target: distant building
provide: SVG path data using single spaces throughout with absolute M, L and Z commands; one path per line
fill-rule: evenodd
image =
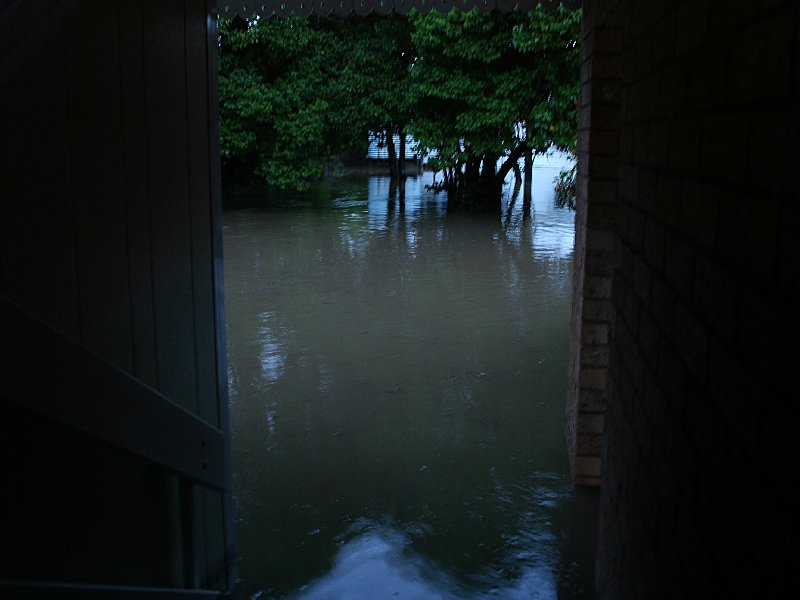
M 388 161 L 388 148 L 383 136 L 375 133 L 370 133 L 370 144 L 365 158 L 369 161 Z M 406 151 L 405 158 L 407 162 L 416 161 L 423 165 L 427 163 L 428 157 L 436 153 L 424 154 L 419 146 L 419 142 L 410 134 L 406 134 L 405 138 L 406 142 Z M 400 136 L 395 134 L 393 138 L 396 150 L 399 156 L 400 146 Z

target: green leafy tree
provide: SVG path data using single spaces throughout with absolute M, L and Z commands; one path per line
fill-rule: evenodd
M 219 86 L 221 125 L 221 153 L 226 166 L 240 173 L 251 173 L 275 185 L 300 189 L 307 187 L 309 180 L 321 176 L 326 159 L 340 140 L 336 139 L 337 130 L 332 120 L 336 115 L 327 82 L 334 76 L 336 47 L 327 33 L 312 26 L 311 20 L 299 18 L 273 19 L 222 21 L 219 28 L 221 49 Z
M 348 114 L 347 123 L 360 123 L 373 134 L 378 134 L 389 150 L 390 173 L 394 179 L 398 177 L 398 162 L 392 136 L 397 133 L 403 142 L 405 128 L 414 111 L 410 95 L 409 66 L 414 58 L 414 51 L 411 41 L 411 23 L 403 16 L 392 13 L 386 16 L 353 17 L 337 23 L 337 35 L 348 55 L 347 61 L 341 68 L 337 85 L 340 92 L 340 105 Z
M 391 135 L 411 132 L 427 150 L 437 153 L 432 163 L 446 174 L 443 186 L 459 198 L 468 190 L 473 197 L 499 198 L 503 180 L 521 157 L 544 151 L 549 147 L 572 148 L 577 117 L 579 15 L 562 9 L 552 14 L 538 9 L 530 13 L 440 13 L 337 18 L 240 19 L 220 22 L 220 87 L 221 147 L 225 167 L 239 179 L 250 174 L 279 187 L 301 189 L 323 173 L 324 166 L 333 156 L 365 153 L 369 132 L 380 134 L 389 148 L 393 179 L 399 175 Z
M 437 152 L 433 165 L 444 172 L 445 179 L 441 186 L 450 191 L 467 192 L 468 199 L 498 199 L 504 178 L 527 152 L 541 153 L 553 146 L 566 149 L 575 146 L 579 57 L 578 41 L 580 14 L 562 9 L 549 14 L 540 7 L 530 13 L 468 12 L 433 13 L 411 16 L 414 27 L 412 38 L 418 56 L 410 70 L 416 113 L 410 128 L 426 149 Z
M 365 154 L 369 132 L 382 132 L 389 138 L 403 127 L 411 110 L 407 94 L 408 63 L 411 59 L 409 22 L 400 16 L 337 19 L 297 18 L 220 21 L 220 100 L 222 157 L 226 167 L 238 178 L 252 174 L 278 187 L 304 189 L 323 173 L 324 166 L 334 155 Z

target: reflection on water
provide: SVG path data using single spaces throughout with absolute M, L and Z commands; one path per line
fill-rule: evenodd
M 299 600 L 318 600 L 334 598 L 345 598 L 353 600 L 370 600 L 396 597 L 407 598 L 453 600 L 461 598 L 501 598 L 526 600 L 537 598 L 544 600 L 557 599 L 556 576 L 546 558 L 534 567 L 531 551 L 520 551 L 515 557 L 524 565 L 513 580 L 498 585 L 487 576 L 486 591 L 478 592 L 439 569 L 414 552 L 412 538 L 387 525 L 360 523 L 355 528 L 358 534 L 343 542 L 334 559 L 332 568 L 325 576 L 303 587 L 295 597 Z M 531 541 L 532 548 L 545 546 L 540 539 Z
M 448 212 L 446 198 L 425 191 L 432 174 L 408 179 L 404 202 L 389 199 L 389 178 L 356 176 L 324 182 L 307 193 L 255 199 L 251 206 L 227 210 L 224 230 L 230 386 L 240 598 L 587 598 L 591 587 L 596 497 L 569 485 L 563 436 L 573 216 L 553 206 L 552 183 L 561 163 L 538 160 L 532 203 L 506 198 L 500 214 L 476 215 Z

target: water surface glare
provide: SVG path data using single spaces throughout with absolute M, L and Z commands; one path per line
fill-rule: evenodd
M 426 192 L 431 173 L 408 179 L 404 203 L 389 199 L 388 177 L 358 175 L 326 180 L 305 194 L 266 195 L 226 210 L 224 228 L 227 326 L 235 498 L 237 506 L 238 595 L 242 598 L 352 599 L 591 598 L 596 511 L 596 494 L 570 486 L 563 433 L 573 244 L 573 214 L 554 207 L 552 185 L 564 158 L 537 159 L 532 205 L 506 197 L 499 213 L 478 215 L 448 211 L 446 197 Z

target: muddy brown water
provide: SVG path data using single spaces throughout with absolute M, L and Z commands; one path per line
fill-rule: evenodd
M 304 194 L 253 194 L 226 210 L 224 224 L 225 280 L 239 597 L 323 599 L 440 598 L 590 598 L 591 594 L 597 494 L 570 486 L 563 431 L 575 214 L 554 207 L 552 183 L 565 159 L 537 158 L 531 204 L 505 196 L 499 214 L 474 214 L 448 210 L 446 196 L 427 192 L 432 173 L 408 179 L 404 202 L 389 199 L 389 178 L 364 174 L 325 180 Z

